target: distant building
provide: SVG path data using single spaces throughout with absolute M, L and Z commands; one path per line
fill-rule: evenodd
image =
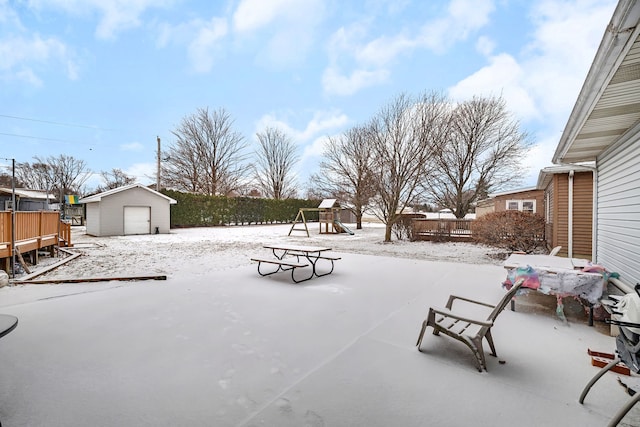
M 53 210 L 51 205 L 56 201 L 55 196 L 43 190 L 33 190 L 22 188 L 16 188 L 15 191 L 16 211 L 30 211 Z M 0 210 L 10 210 L 13 208 L 12 204 L 13 192 L 12 188 L 0 188 Z

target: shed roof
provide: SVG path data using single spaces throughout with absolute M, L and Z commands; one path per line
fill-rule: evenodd
M 552 159 L 553 163 L 570 163 L 593 161 L 632 130 L 640 128 L 640 3 L 635 0 L 620 0 L 606 29 L 600 45 Z
M 22 188 L 16 188 L 15 191 L 16 196 L 20 197 L 45 200 L 48 199 L 56 199 L 55 195 L 51 194 L 47 194 L 47 190 L 34 190 Z M 0 193 L 8 194 L 11 195 L 13 190 L 9 188 L 0 187 Z
M 123 186 L 90 196 L 80 199 L 78 203 L 91 203 L 98 202 L 102 200 L 102 198 L 110 196 L 121 192 L 130 190 L 134 188 L 139 188 L 147 191 L 157 196 L 168 200 L 170 204 L 176 204 L 177 201 L 161 193 L 151 189 L 146 186 L 139 184 L 130 184 L 132 185 Z

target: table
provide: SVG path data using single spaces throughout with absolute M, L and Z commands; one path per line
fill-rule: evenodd
M 562 298 L 566 296 L 574 296 L 589 303 L 589 325 L 593 325 L 593 306 L 598 305 L 606 284 L 602 274 L 579 271 L 588 264 L 588 260 L 545 255 L 511 254 L 504 263 L 504 267 L 509 270 L 508 277 L 506 283 L 515 281 L 517 277 L 527 276 L 523 287 L 531 288 L 548 295 L 555 295 L 557 299 L 557 315 L 565 321 Z
M 569 258 L 547 255 L 523 254 L 511 254 L 504 263 L 505 268 L 510 269 L 520 267 L 524 267 L 528 265 L 549 269 L 580 269 L 585 267 L 588 265 L 589 261 L 585 259 L 575 258 Z
M 0 314 L 0 338 L 12 331 L 16 328 L 18 322 L 18 318 L 14 316 L 10 315 Z
M 263 246 L 263 248 L 271 250 L 273 258 L 265 258 L 255 257 L 251 259 L 258 262 L 258 272 L 262 277 L 284 271 L 291 271 L 292 280 L 296 283 L 308 280 L 314 277 L 321 277 L 332 273 L 334 268 L 334 261 L 342 258 L 326 253 L 332 250 L 330 247 L 314 246 L 308 246 L 281 244 L 268 244 Z M 332 268 L 327 272 L 320 272 L 317 267 L 318 260 L 325 260 L 330 262 Z M 301 278 L 295 276 L 295 270 L 311 266 L 311 271 L 309 275 Z M 277 267 L 275 271 L 262 272 L 261 267 L 263 263 L 276 265 Z M 290 259 L 295 256 L 295 261 Z
M 0 338 L 6 335 L 15 329 L 18 323 L 18 318 L 14 316 L 10 315 L 0 314 Z M 1 427 L 1 422 L 0 426 Z

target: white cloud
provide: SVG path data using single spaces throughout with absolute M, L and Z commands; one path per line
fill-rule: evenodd
M 441 18 L 428 22 L 423 27 L 419 39 L 419 44 L 432 50 L 438 52 L 442 52 L 448 49 L 458 41 L 467 39 L 471 33 L 485 26 L 489 21 L 489 16 L 495 9 L 494 0 L 453 0 L 449 5 L 446 15 Z
M 604 3 L 599 1 L 579 0 L 561 2 L 547 0 L 533 4 L 532 14 L 535 27 L 532 40 L 517 57 L 503 53 L 491 55 L 493 48 L 487 49 L 485 40 L 479 39 L 477 45 L 479 51 L 487 54 L 488 64 L 450 89 L 450 93 L 457 98 L 467 98 L 475 94 L 503 94 L 510 109 L 518 114 L 524 120 L 540 119 L 545 121 L 545 125 L 560 126 L 567 117 L 572 107 L 605 29 L 603 23 L 607 23 L 613 11 L 614 1 Z
M 272 0 L 268 1 L 260 0 L 241 0 L 233 16 L 234 29 L 239 32 L 251 32 L 259 30 L 268 26 L 279 18 L 284 18 L 290 21 L 304 16 L 315 8 L 313 3 L 319 4 L 318 0 L 301 2 L 297 0 Z
M 493 52 L 495 48 L 495 42 L 491 39 L 485 36 L 478 37 L 476 44 L 476 50 L 480 53 L 485 56 L 490 56 Z
M 164 48 L 171 44 L 187 47 L 187 54 L 192 69 L 196 72 L 204 73 L 209 71 L 213 68 L 215 57 L 222 49 L 222 42 L 228 33 L 228 25 L 226 19 L 218 17 L 213 17 L 208 21 L 197 19 L 175 25 L 164 23 L 157 26 L 158 36 L 155 44 L 160 48 Z
M 5 79 L 15 79 L 23 81 L 35 86 L 42 86 L 42 81 L 38 75 L 37 68 L 49 66 L 53 62 L 64 63 L 68 78 L 73 79 L 77 78 L 77 68 L 66 45 L 55 37 L 43 38 L 37 33 L 28 37 L 18 36 L 13 36 L 0 39 L 0 71 Z
M 227 35 L 227 22 L 223 19 L 214 17 L 207 23 L 200 28 L 196 36 L 189 45 L 188 50 L 188 56 L 196 72 L 207 72 L 212 69 L 214 61 L 214 56 L 218 42 Z
M 301 62 L 305 57 L 314 40 L 315 32 L 317 27 L 324 17 L 324 0 L 309 0 L 302 2 L 295 0 L 273 0 L 269 1 L 255 0 L 241 0 L 232 18 L 233 28 L 236 33 L 241 39 L 260 39 L 260 49 L 257 55 L 258 62 L 273 67 L 280 67 Z
M 475 95 L 490 96 L 503 96 L 509 108 L 520 120 L 528 120 L 541 117 L 535 102 L 521 82 L 525 76 L 520 64 L 511 56 L 503 53 L 489 58 L 489 64 L 458 83 L 448 90 L 450 95 L 454 100 L 462 100 L 470 98 Z
M 127 175 L 136 177 L 138 183 L 147 185 L 156 182 L 157 165 L 154 163 L 137 163 L 132 165 L 125 170 L 124 171 Z
M 125 144 L 121 144 L 120 146 L 120 150 L 125 151 L 134 151 L 138 152 L 144 150 L 144 145 L 138 142 L 133 142 L 131 143 Z
M 579 0 L 562 1 L 546 0 L 532 4 L 531 16 L 534 27 L 531 42 L 516 56 L 503 53 L 493 54 L 495 46 L 488 50 L 484 40 L 477 40 L 478 51 L 487 55 L 488 64 L 450 88 L 449 93 L 459 100 L 479 94 L 503 95 L 507 103 L 507 108 L 525 122 L 535 123 L 539 128 L 536 135 L 532 135 L 536 144 L 524 162 L 530 167 L 528 176 L 529 184 L 534 184 L 539 170 L 549 165 L 563 128 L 570 113 L 603 34 L 615 7 L 615 1 Z
M 297 143 L 301 145 L 305 145 L 309 141 L 318 136 L 329 131 L 341 128 L 349 123 L 349 119 L 347 115 L 339 111 L 316 111 L 303 129 L 297 129 L 293 126 L 289 124 L 288 120 L 279 118 L 274 113 L 265 115 L 260 118 L 256 124 L 256 132 L 262 131 L 265 127 L 275 127 L 281 129 Z
M 384 69 L 371 70 L 359 69 L 353 70 L 350 75 L 342 75 L 338 69 L 328 67 L 324 72 L 322 78 L 322 82 L 325 92 L 329 94 L 344 95 L 351 95 L 365 88 L 377 85 L 386 81 L 389 77 L 389 71 Z
M 429 49 L 436 52 L 442 52 L 460 40 L 468 38 L 470 34 L 486 25 L 489 21 L 489 17 L 495 8 L 493 0 L 452 0 L 443 17 L 427 21 L 418 32 L 403 28 L 393 35 L 383 35 L 372 40 L 366 41 L 367 31 L 370 25 L 366 22 L 358 22 L 347 28 L 341 28 L 334 33 L 327 45 L 329 64 L 323 74 L 323 83 L 324 91 L 329 94 L 351 95 L 364 88 L 380 84 L 388 80 L 390 66 L 400 55 L 413 53 L 416 49 Z M 343 73 L 339 70 L 352 69 Z
M 39 10 L 50 9 L 58 9 L 74 15 L 83 15 L 95 13 L 101 15 L 95 31 L 96 37 L 103 39 L 112 39 L 116 37 L 119 32 L 138 27 L 142 24 L 141 16 L 148 8 L 161 8 L 172 4 L 174 0 L 29 0 L 29 6 Z

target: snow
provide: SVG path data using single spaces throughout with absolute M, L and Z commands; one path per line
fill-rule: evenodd
M 466 243 L 382 242 L 384 228 L 372 223 L 351 235 L 318 235 L 317 225 L 309 225 L 311 238 L 297 231 L 290 238 L 288 225 L 177 229 L 168 234 L 98 238 L 87 236 L 82 228 L 74 228 L 73 242 L 83 255 L 43 277 L 64 278 L 167 274 L 168 280 L 15 286 L 0 288 L 0 312 L 20 318 L 17 329 L 0 340 L 0 420 L 4 426 L 334 426 L 370 426 L 563 425 L 604 426 L 628 398 L 616 381 L 617 374 L 609 373 L 595 385 L 582 406 L 576 401 L 583 387 L 595 373 L 586 349 L 613 352 L 616 343 L 604 327 L 588 327 L 581 307 L 566 301 L 568 324 L 554 316 L 555 298 L 533 294 L 517 298 L 516 311 L 502 312 L 493 331 L 499 358 L 487 356 L 488 372 L 477 372 L 470 349 L 455 340 L 426 333 L 420 353 L 414 345 L 429 305 L 443 306 L 452 293 L 495 303 L 503 294 L 500 284 L 507 276 L 498 250 Z M 260 278 L 250 256 L 268 254 L 262 244 L 279 243 L 331 246 L 342 258 L 331 275 L 294 285 L 287 273 Z M 634 408 L 623 423 L 640 426 L 640 409 Z M 633 385 L 637 377 L 622 380 Z

